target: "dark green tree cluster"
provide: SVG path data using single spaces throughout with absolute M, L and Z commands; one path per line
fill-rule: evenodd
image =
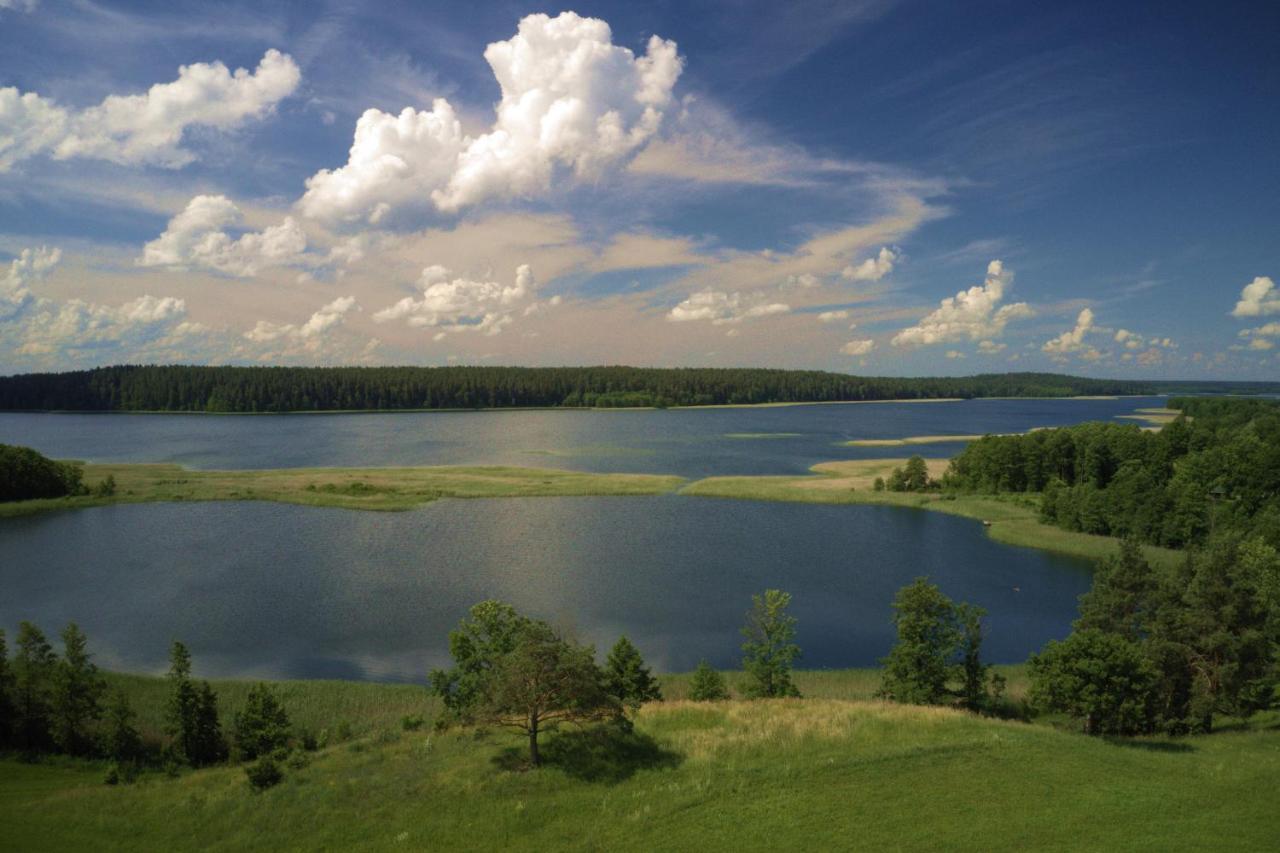
M 10 445 L 0 444 L 0 502 L 59 497 L 82 494 L 85 490 L 82 481 L 82 469 L 78 465 L 52 460 L 30 448 Z
M 1030 660 L 1032 701 L 1044 710 L 1066 714 L 1079 720 L 1089 734 L 1198 733 L 1211 731 L 1216 716 L 1245 717 L 1274 705 L 1280 680 L 1280 554 L 1262 539 L 1226 534 L 1216 537 L 1207 548 L 1190 552 L 1176 571 L 1157 571 L 1147 562 L 1138 544 L 1127 540 L 1118 555 L 1101 564 L 1091 589 L 1081 600 L 1079 618 L 1067 640 L 1050 643 Z
M 903 467 L 895 468 L 886 482 L 882 482 L 877 478 L 876 491 L 886 488 L 890 491 L 901 492 L 923 492 L 936 490 L 940 484 L 929 476 L 927 463 L 920 455 L 912 455 Z
M 158 366 L 118 366 L 62 373 L 28 374 L 0 378 L 0 410 L 277 412 L 312 410 L 379 410 L 586 406 L 606 407 L 814 402 L 848 400 L 1142 394 L 1155 392 L 1152 383 L 1027 373 L 927 378 L 863 377 L 826 372 L 746 368 L 641 368 L 618 366 L 542 368 L 500 367 L 335 367 L 327 368 Z
M 972 443 L 953 460 L 942 484 L 946 490 L 971 493 L 1040 492 L 1043 520 L 1065 529 L 1121 537 L 1174 548 L 1203 544 L 1213 532 L 1233 531 L 1262 537 L 1280 546 L 1280 405 L 1267 400 L 1195 399 L 1170 401 L 1186 414 L 1153 433 L 1136 426 L 1097 422 L 1015 436 L 988 436 Z
M 876 695 L 903 703 L 930 705 L 956 704 L 977 712 L 989 709 L 1002 693 L 1002 679 L 989 675 L 989 666 L 981 661 L 984 610 L 973 605 L 954 602 L 926 578 L 917 578 L 913 583 L 899 590 L 892 604 L 897 640 L 883 664 L 882 683 Z
M 8 655 L 4 633 L 0 630 L 0 749 L 13 749 L 31 757 L 51 753 L 85 757 L 104 757 L 124 762 L 137 762 L 141 753 L 141 738 L 132 725 L 132 712 L 120 696 L 113 696 L 109 705 L 104 706 L 107 685 L 88 652 L 85 634 L 72 622 L 60 633 L 64 652 L 59 656 L 40 627 L 25 621 L 20 624 L 12 660 Z
M 595 661 L 593 648 L 577 643 L 545 622 L 527 617 L 502 602 L 486 601 L 475 605 L 458 629 L 450 633 L 449 644 L 454 666 L 447 670 L 434 670 L 430 675 L 431 690 L 442 699 L 447 714 L 442 723 L 493 725 L 516 729 L 527 737 L 530 764 L 541 764 L 540 735 L 567 724 L 616 723 L 628 726 L 623 709 L 661 698 L 661 692 L 635 646 L 623 637 L 613 648 L 603 669 Z
M 197 684 L 192 678 L 192 665 L 190 653 L 182 642 L 174 641 L 170 654 L 170 669 L 167 676 L 170 688 L 165 717 L 166 732 L 171 738 L 171 750 L 175 759 L 194 767 L 202 767 L 225 760 L 229 752 L 219 718 L 217 696 L 207 680 Z

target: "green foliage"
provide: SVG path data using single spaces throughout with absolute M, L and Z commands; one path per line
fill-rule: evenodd
M 1261 539 L 1222 535 L 1202 551 L 1189 553 L 1176 572 L 1156 572 L 1144 559 L 1134 543 L 1125 543 L 1119 555 L 1101 564 L 1092 589 L 1081 600 L 1081 614 L 1067 642 L 1047 649 L 1032 662 L 1040 704 L 1083 719 L 1086 730 L 1098 733 L 1133 733 L 1159 728 L 1174 734 L 1210 731 L 1216 714 L 1243 718 L 1273 705 L 1280 671 L 1280 554 Z
M 752 595 L 753 608 L 748 612 L 746 625 L 742 629 L 743 641 L 743 668 L 749 678 L 743 692 L 750 698 L 796 697 L 800 695 L 791 678 L 792 665 L 802 652 L 795 642 L 797 620 L 785 612 L 791 600 L 791 594 L 770 588 L 763 595 Z
M 275 759 L 270 754 L 264 754 L 254 762 L 245 767 L 245 774 L 252 789 L 256 791 L 262 791 L 275 786 L 283 781 L 284 773 Z
M 459 409 L 513 407 L 718 405 L 852 400 L 1132 394 L 1155 393 L 1153 383 L 1090 379 L 1049 374 L 1019 373 L 939 378 L 862 377 L 828 372 L 762 369 L 591 367 L 531 368 L 507 367 L 256 367 L 118 366 L 54 374 L 26 374 L 0 378 L 0 410 L 99 410 L 231 412 L 271 412 L 313 410 L 348 410 Z
M 27 754 L 34 754 L 48 750 L 52 744 L 52 693 L 57 661 L 52 648 L 42 631 L 32 623 L 23 620 L 20 624 L 12 666 L 16 710 L 15 745 Z
M 1155 723 L 1158 673 L 1138 644 L 1119 635 L 1095 629 L 1076 630 L 1064 641 L 1050 641 L 1042 652 L 1031 657 L 1029 664 L 1032 676 L 1031 702 L 1043 710 L 1063 713 L 1082 721 L 1085 734 L 1133 735 L 1152 731 Z
M 923 576 L 897 592 L 893 604 L 893 618 L 898 638 L 888 657 L 883 660 L 883 677 L 877 695 L 903 703 L 933 705 L 955 702 L 972 710 L 989 710 L 994 701 L 988 687 L 989 666 L 982 663 L 980 654 L 984 631 L 982 620 L 985 615 L 984 609 L 965 603 L 956 604 Z M 999 680 L 992 680 L 992 689 L 1001 688 Z
M 55 668 L 52 700 L 55 741 L 61 750 L 72 755 L 84 755 L 92 751 L 94 744 L 88 727 L 102 717 L 101 697 L 107 687 L 87 651 L 87 638 L 74 622 L 68 625 L 61 635 L 64 645 L 64 655 Z
M 79 494 L 83 491 L 82 481 L 82 470 L 78 465 L 51 460 L 31 448 L 0 444 L 0 502 L 62 497 Z
M 539 621 L 526 621 L 518 631 L 514 648 L 497 660 L 486 678 L 482 692 L 483 699 L 477 706 L 479 720 L 484 723 L 517 729 L 527 736 L 530 762 L 534 767 L 541 763 L 538 740 L 540 733 L 553 730 L 563 723 L 582 723 L 619 719 L 622 707 L 604 688 L 604 674 L 595 663 L 593 649 L 567 641 L 548 625 Z
M 106 727 L 104 745 L 106 755 L 118 765 L 125 766 L 136 764 L 143 756 L 142 740 L 134 722 L 136 717 L 125 690 L 117 688 L 112 694 L 112 698 L 106 709 Z
M 434 670 L 429 677 L 431 688 L 442 700 L 448 714 L 455 721 L 467 722 L 485 697 L 484 693 L 491 673 L 500 660 L 513 651 L 522 632 L 530 623 L 529 619 L 517 613 L 512 606 L 488 599 L 475 605 L 470 609 L 470 620 L 464 620 L 457 629 L 449 633 L 449 646 L 455 665 L 450 670 Z
M 191 680 L 191 657 L 183 643 L 175 641 L 171 649 L 171 667 L 169 672 L 170 694 L 166 712 L 166 732 L 171 736 L 173 750 L 182 760 L 194 767 L 206 766 L 225 759 L 228 752 L 218 715 L 217 697 L 207 680 L 198 686 Z
M 406 731 L 418 731 L 424 726 L 426 721 L 424 716 L 420 714 L 402 716 L 401 723 L 402 729 Z
M 662 696 L 660 688 L 650 669 L 646 667 L 638 649 L 623 635 L 610 651 L 605 666 L 605 688 L 607 692 L 629 707 L 636 709 L 646 701 L 661 701 Z
M 1126 538 L 1173 548 L 1204 544 L 1215 533 L 1229 532 L 1262 538 L 1274 546 L 1280 545 L 1280 406 L 1273 401 L 1219 399 L 1170 401 L 1169 406 L 1182 409 L 1189 418 L 1177 418 L 1155 433 L 1131 425 L 1092 423 L 1013 436 L 987 436 L 970 444 L 952 461 L 943 483 L 948 490 L 968 493 L 1043 492 L 1041 515 L 1044 521 L 1073 531 Z
M 881 486 L 875 490 L 880 491 L 887 487 L 888 491 L 903 492 L 920 492 L 931 491 L 938 487 L 938 483 L 930 479 L 926 461 L 920 455 L 912 455 L 903 468 L 894 468 L 886 484 L 881 480 Z
M 95 497 L 110 497 L 115 495 L 117 490 L 117 484 L 114 475 L 109 474 L 94 488 L 93 493 Z
M 290 736 L 290 721 L 287 713 L 271 689 L 264 683 L 258 683 L 250 691 L 243 709 L 234 715 L 234 738 L 237 749 L 244 759 L 251 760 L 286 747 Z
M 5 634 L 4 630 L 0 628 L 0 751 L 9 748 L 13 743 L 17 718 L 14 696 L 15 689 L 14 676 L 9 662 Z
M 716 670 L 711 667 L 706 660 L 702 660 L 692 675 L 689 691 L 689 698 L 693 701 L 701 702 L 727 700 L 730 696 L 723 676 Z

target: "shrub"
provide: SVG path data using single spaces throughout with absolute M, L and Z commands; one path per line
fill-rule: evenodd
M 408 731 L 419 731 L 425 724 L 425 718 L 420 714 L 407 715 L 402 718 L 401 722 L 403 730 Z
M 702 660 L 693 674 L 690 685 L 689 698 L 694 701 L 716 701 L 730 698 L 725 682 L 721 674 L 710 666 L 706 660 Z
M 284 773 L 274 758 L 268 755 L 264 755 L 256 761 L 244 768 L 250 785 L 256 791 L 262 791 L 279 784 L 283 779 Z

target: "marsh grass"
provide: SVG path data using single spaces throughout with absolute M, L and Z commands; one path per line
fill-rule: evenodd
M 83 481 L 91 487 L 109 476 L 116 478 L 115 494 L 0 504 L 0 516 L 119 503 L 256 500 L 351 509 L 390 511 L 408 510 L 441 498 L 482 498 L 532 496 L 643 495 L 663 494 L 679 487 L 685 480 L 674 476 L 639 474 L 598 474 L 557 469 L 511 466 L 447 466 L 408 468 L 311 468 L 228 471 L 195 471 L 168 464 L 121 464 L 85 464 Z

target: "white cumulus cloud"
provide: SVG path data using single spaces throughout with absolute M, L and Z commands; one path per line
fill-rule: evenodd
M 864 339 L 862 340 L 852 340 L 842 346 L 840 351 L 846 355 L 855 356 L 862 356 L 867 354 L 874 349 L 875 343 L 873 339 Z
M 0 322 L 13 316 L 23 309 L 32 299 L 30 284 L 43 279 L 48 276 L 61 260 L 61 250 L 57 248 L 40 247 L 36 249 L 25 249 L 12 261 L 6 274 L 0 281 Z
M 139 347 L 168 335 L 174 323 L 186 315 L 185 301 L 176 298 L 145 295 L 116 307 L 94 304 L 77 298 L 60 303 L 40 298 L 25 314 L 20 324 L 13 324 L 12 333 L 0 333 L 0 338 L 7 339 L 16 354 L 27 357 L 56 355 L 61 358 L 72 358 L 81 353 Z
M 374 314 L 374 322 L 386 322 L 404 319 L 410 326 L 434 329 L 440 334 L 458 331 L 478 331 L 494 336 L 513 321 L 513 311 L 533 296 L 536 285 L 531 268 L 527 264 L 517 267 L 513 285 L 504 285 L 495 281 L 480 281 L 452 276 L 449 270 L 439 265 L 432 265 L 423 270 L 419 281 L 423 288 L 421 298 L 405 297 L 395 304 Z M 525 313 L 530 313 L 535 303 L 526 308 Z
M 1268 315 L 1280 313 L 1280 291 L 1276 290 L 1273 280 L 1266 276 L 1259 276 L 1243 288 L 1239 300 L 1230 315 L 1237 317 L 1251 317 Z
M 889 247 L 882 247 L 875 257 L 867 258 L 858 266 L 848 265 L 840 272 L 843 278 L 859 281 L 878 281 L 893 271 L 896 262 L 901 258 L 900 253 Z
M 15 162 L 49 150 L 56 159 L 93 158 L 128 165 L 151 165 L 175 169 L 194 161 L 195 155 L 180 145 L 187 130 L 195 126 L 230 131 L 255 118 L 261 118 L 295 90 L 302 76 L 291 56 L 269 49 L 254 72 L 241 68 L 231 72 L 222 62 L 196 63 L 180 67 L 177 80 L 152 86 L 145 94 L 108 96 L 100 104 L 78 112 L 64 109 L 34 93 L 20 93 L 12 87 L 0 90 L 0 172 L 9 169 Z
M 674 42 L 652 36 L 642 57 L 614 43 L 606 22 L 566 11 L 554 18 L 539 13 L 522 19 L 513 38 L 489 44 L 484 55 L 502 91 L 490 130 L 475 137 L 465 135 L 450 103 L 438 98 L 429 112 L 407 108 L 396 116 L 370 108 L 359 119 L 347 164 L 335 170 L 322 170 L 310 178 L 299 206 L 306 215 L 331 222 L 368 221 L 375 224 L 401 204 L 430 202 L 439 210 L 452 212 L 492 197 L 525 197 L 547 190 L 560 170 L 580 180 L 597 180 L 607 169 L 624 163 L 656 135 L 683 66 Z
M 715 325 L 738 323 L 745 319 L 754 318 L 790 312 L 790 306 L 782 303 L 769 303 L 763 294 L 745 294 L 738 292 L 731 293 L 707 289 L 693 294 L 671 309 L 667 317 L 673 322 L 709 321 Z
M 849 318 L 850 314 L 849 310 L 832 310 L 819 313 L 817 316 L 818 322 L 827 323 L 839 322 Z
M 300 342 L 312 348 L 324 334 L 342 322 L 346 314 L 357 306 L 354 297 L 346 296 L 334 300 L 319 309 L 303 324 L 276 324 L 261 319 L 244 337 L 258 343 L 274 342 L 283 339 L 294 342 Z
M 1094 315 L 1091 309 L 1085 307 L 1079 314 L 1074 327 L 1055 338 L 1045 343 L 1042 347 L 1042 351 L 1052 356 L 1060 358 L 1074 352 L 1081 352 L 1083 357 L 1096 360 L 1099 355 L 1096 349 L 1086 344 L 1085 339 L 1094 329 Z
M 989 263 L 984 283 L 959 292 L 954 296 L 943 299 L 939 307 L 914 326 L 902 330 L 891 341 L 896 346 L 919 346 L 953 341 L 990 339 L 1000 336 L 1010 321 L 1033 316 L 1033 310 L 1024 302 L 1000 305 L 1012 283 L 1013 273 L 1005 268 L 1000 260 L 994 260 Z
M 164 232 L 156 239 L 147 243 L 137 261 L 139 266 L 178 269 L 207 269 L 239 277 L 253 277 L 262 269 L 299 263 L 303 258 L 307 245 L 305 233 L 292 217 L 286 217 L 280 224 L 234 238 L 226 230 L 241 223 L 244 215 L 232 201 L 222 195 L 201 195 L 192 199 L 184 210 L 170 220 Z

